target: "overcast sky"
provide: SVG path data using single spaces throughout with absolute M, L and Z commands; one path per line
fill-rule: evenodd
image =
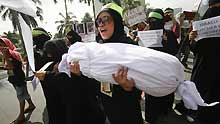
M 56 4 L 53 3 L 53 0 L 41 0 L 42 2 L 41 8 L 43 9 L 43 15 L 44 19 L 43 22 L 39 21 L 39 19 L 35 19 L 38 20 L 39 27 L 41 27 L 45 28 L 45 29 L 53 34 L 56 33 L 56 28 L 58 24 L 55 24 L 55 21 L 60 20 L 62 19 L 60 15 L 59 14 L 60 12 L 64 14 L 65 15 L 64 1 L 63 3 L 62 0 L 58 0 L 60 1 Z M 79 4 L 79 0 L 74 0 L 72 4 L 68 3 L 68 11 L 73 13 L 77 18 L 76 20 L 81 21 L 81 20 L 84 16 L 86 12 L 89 12 L 92 17 L 93 15 L 92 5 L 88 6 L 88 4 L 80 3 Z M 2 32 L 14 31 L 13 30 L 10 20 L 8 18 L 6 21 L 2 21 L 2 19 L 0 19 L 0 25 L 1 23 L 0 30 L 0 34 L 2 34 Z
M 54 5 L 53 0 L 40 0 L 42 1 L 42 5 L 41 7 L 43 10 L 43 14 L 44 20 L 43 22 L 39 21 L 38 22 L 39 26 L 45 28 L 45 29 L 53 34 L 56 33 L 56 28 L 58 24 L 55 24 L 55 20 L 56 21 L 61 19 L 61 16 L 59 14 L 61 11 L 65 16 L 64 7 L 64 2 L 61 2 L 64 0 L 59 0 L 59 3 L 55 4 Z M 151 7 L 158 8 L 164 8 L 168 7 L 183 8 L 183 10 L 189 10 L 193 9 L 195 3 L 199 4 L 198 3 L 202 0 L 145 0 L 145 4 L 147 2 L 149 2 Z M 68 3 L 68 11 L 73 13 L 77 18 L 78 21 L 82 21 L 81 20 L 84 16 L 86 12 L 89 12 L 92 17 L 93 15 L 92 5 L 88 6 L 88 5 L 83 3 L 79 3 L 79 0 L 73 0 L 73 2 L 72 4 Z M 2 32 L 12 31 L 12 26 L 10 20 L 4 21 L 3 22 L 1 18 L 0 21 L 0 25 L 1 23 L 0 30 L 0 34 L 2 34 Z M 204 0 L 202 1 L 206 1 L 208 0 Z

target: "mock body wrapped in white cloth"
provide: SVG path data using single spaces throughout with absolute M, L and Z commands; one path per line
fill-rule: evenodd
M 64 72 L 70 75 L 69 64 L 67 63 L 74 61 L 79 61 L 80 67 L 82 74 L 90 78 L 94 78 L 99 81 L 103 82 L 107 82 L 117 84 L 112 77 L 112 74 L 117 72 L 119 68 L 123 66 L 128 68 L 128 79 L 132 77 L 135 81 L 135 85 L 138 89 L 142 90 L 148 94 L 158 97 L 167 95 L 174 92 L 180 86 L 184 87 L 186 83 L 183 85 L 178 85 L 182 82 L 184 82 L 184 69 L 182 65 L 177 58 L 171 55 L 161 52 L 147 48 L 128 44 L 116 43 L 109 43 L 101 44 L 93 42 L 91 43 L 81 43 L 79 42 L 72 45 L 69 49 L 68 54 L 64 55 L 58 67 L 60 72 Z M 195 100 L 197 103 L 186 106 L 192 109 L 197 109 L 198 104 L 203 106 L 206 105 L 203 101 L 199 95 L 199 100 Z M 181 90 L 180 94 L 183 98 L 182 94 L 188 89 L 183 90 L 185 88 L 180 88 Z M 194 96 L 195 91 L 192 91 L 192 92 Z M 190 93 L 187 92 L 188 97 Z

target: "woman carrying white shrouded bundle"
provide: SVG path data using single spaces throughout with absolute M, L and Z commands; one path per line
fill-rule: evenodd
M 108 43 L 104 44 L 92 43 L 76 43 L 70 47 L 68 53 L 64 55 L 60 64 L 59 65 L 59 70 L 67 73 L 68 75 L 70 72 L 69 67 L 69 63 L 73 61 L 79 61 L 81 73 L 87 77 L 94 78 L 99 81 L 112 83 L 117 84 L 112 77 L 112 74 L 116 72 L 120 67 L 127 67 L 128 69 L 127 78 L 134 79 L 135 83 L 135 87 L 144 91 L 149 94 L 153 96 L 164 96 L 173 92 L 177 91 L 182 98 L 184 102 L 186 107 L 192 109 L 196 110 L 198 105 L 203 106 L 208 106 L 203 101 L 196 89 L 194 83 L 189 81 L 184 81 L 184 70 L 182 65 L 177 58 L 171 55 L 150 49 L 143 47 L 126 44 L 118 43 Z

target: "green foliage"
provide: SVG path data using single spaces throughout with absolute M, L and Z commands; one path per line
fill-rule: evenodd
M 119 5 L 120 7 L 121 5 L 121 0 L 100 0 L 98 1 L 104 4 L 108 4 L 107 3 L 113 2 Z
M 67 17 L 66 17 L 61 13 L 58 14 L 62 17 L 62 20 L 56 21 L 54 22 L 60 24 L 57 26 L 57 30 L 58 32 L 56 36 L 57 38 L 61 38 L 66 35 L 67 31 L 67 29 L 68 29 L 72 28 L 72 24 L 73 26 L 76 22 L 76 20 L 73 20 L 77 17 L 72 14 L 74 13 L 69 12 L 68 14 L 67 12 Z
M 7 17 L 11 20 L 14 30 L 17 31 L 18 29 L 18 13 L 20 13 L 16 11 L 3 6 L 0 6 L 0 13 L 3 15 L 1 16 L 3 21 L 5 21 Z M 26 23 L 31 27 L 37 27 L 37 23 L 35 19 L 33 19 L 35 18 L 28 15 L 23 14 L 21 13 L 22 16 Z M 37 7 L 37 16 L 41 17 L 40 18 L 40 20 L 43 20 L 43 18 L 41 14 L 42 14 L 43 10 L 39 7 Z M 40 6 L 41 2 L 38 0 L 31 0 L 37 5 L 39 4 Z
M 5 37 L 9 39 L 12 43 L 16 45 L 16 47 L 17 47 L 21 46 L 21 42 L 20 35 L 14 32 L 8 31 L 9 32 L 4 32 L 3 35 L 3 37 Z
M 92 22 L 93 20 L 90 14 L 89 13 L 85 13 L 85 14 L 82 20 L 82 23 L 88 22 Z
M 63 38 L 65 36 L 61 33 L 59 32 L 54 35 L 54 39 L 59 38 Z
M 92 0 L 79 0 L 79 2 L 84 2 L 84 3 L 89 5 L 90 7 Z

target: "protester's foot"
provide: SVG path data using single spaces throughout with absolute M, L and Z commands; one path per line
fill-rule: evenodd
M 29 113 L 33 111 L 36 107 L 34 105 L 30 105 L 29 107 L 24 110 L 24 113 Z

